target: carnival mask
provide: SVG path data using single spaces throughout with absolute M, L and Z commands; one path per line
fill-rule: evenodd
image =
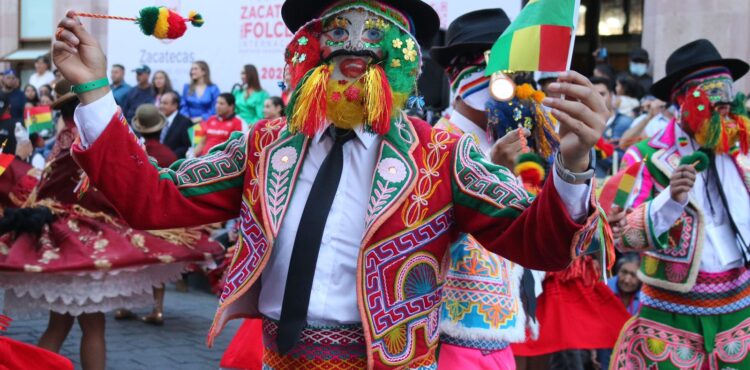
M 695 72 L 683 79 L 673 94 L 680 107 L 681 119 L 681 127 L 703 148 L 715 151 L 720 154 L 729 152 L 739 144 L 739 149 L 744 153 L 748 153 L 748 126 L 750 122 L 745 105 L 745 94 L 734 94 L 732 77 L 725 68 L 715 68 L 711 67 Z
M 294 89 L 287 112 L 289 128 L 293 132 L 300 131 L 309 136 L 315 135 L 329 121 L 339 128 L 353 128 L 364 124 L 366 128 L 381 135 L 388 132 L 391 120 L 396 116 L 416 87 L 416 81 L 420 68 L 421 57 L 419 47 L 409 30 L 410 24 L 401 12 L 374 1 L 342 1 L 325 12 L 322 18 L 311 22 L 299 30 L 287 49 L 287 60 Z

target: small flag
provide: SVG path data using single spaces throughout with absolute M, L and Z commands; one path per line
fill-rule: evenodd
M 488 76 L 496 72 L 533 71 L 548 72 L 559 72 L 568 70 L 573 47 L 580 0 L 530 0 L 517 17 L 498 39 L 492 47 L 486 71 Z
M 37 107 L 26 108 L 24 113 L 25 119 L 25 125 L 29 134 L 38 133 L 45 130 L 52 131 L 54 127 L 51 109 L 49 106 L 41 106 Z
M 610 178 L 603 186 L 599 200 L 600 204 L 603 209 L 608 210 L 614 205 L 618 206 L 622 209 L 626 209 L 627 202 L 634 187 L 638 175 L 642 166 L 642 162 L 638 162 L 619 172 Z
M 614 153 L 615 148 L 613 144 L 609 142 L 602 137 L 596 142 L 594 148 L 599 155 L 599 159 L 605 159 L 612 156 Z
M 4 173 L 7 168 L 9 168 L 15 157 L 16 156 L 12 154 L 0 153 L 0 176 Z
M 202 124 L 196 124 L 194 125 L 188 129 L 188 134 L 190 138 L 192 146 L 195 146 L 205 138 L 205 133 L 201 125 Z

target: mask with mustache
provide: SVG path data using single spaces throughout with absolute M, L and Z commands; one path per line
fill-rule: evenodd
M 409 32 L 410 24 L 402 13 L 375 1 L 342 1 L 325 12 L 320 19 L 310 22 L 299 30 L 287 48 L 286 57 L 294 90 L 287 109 L 289 130 L 313 136 L 329 122 L 340 128 L 353 128 L 364 124 L 366 129 L 382 135 L 388 132 L 391 120 L 400 114 L 401 109 L 415 89 L 421 65 L 421 54 L 415 39 Z

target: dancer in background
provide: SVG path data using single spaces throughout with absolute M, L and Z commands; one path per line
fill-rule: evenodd
M 149 306 L 153 303 L 152 287 L 177 279 L 188 261 L 203 261 L 217 250 L 200 243 L 201 235 L 182 230 L 151 232 L 134 230 L 122 221 L 102 193 L 92 188 L 86 189 L 83 173 L 71 156 L 70 148 L 79 137 L 73 120 L 78 98 L 71 90 L 71 84 L 63 79 L 54 86 L 59 97 L 52 108 L 60 110 L 65 126 L 57 135 L 55 145 L 42 178 L 22 208 L 6 208 L 0 224 L 0 284 L 5 290 L 4 312 L 16 319 L 37 314 L 49 314 L 49 323 L 39 342 L 39 347 L 58 353 L 76 320 L 82 330 L 81 345 L 81 363 L 84 370 L 105 369 L 105 320 L 104 313 L 121 307 L 130 308 Z M 146 158 L 143 164 L 151 166 Z

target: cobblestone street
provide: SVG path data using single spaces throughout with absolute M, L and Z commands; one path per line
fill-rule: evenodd
M 211 349 L 206 348 L 205 341 L 218 301 L 216 297 L 208 293 L 194 289 L 187 293 L 177 292 L 173 286 L 168 286 L 165 301 L 165 326 L 159 327 L 144 324 L 138 320 L 115 321 L 112 313 L 107 314 L 107 368 L 112 370 L 167 369 L 195 370 L 202 369 L 218 369 L 221 356 L 242 321 L 237 320 L 230 323 Z M 35 320 L 18 320 L 13 322 L 5 336 L 28 343 L 35 344 L 45 329 L 47 320 L 44 318 Z M 80 330 L 75 325 L 64 345 L 61 353 L 73 361 L 80 370 L 79 353 Z M 144 309 L 137 314 L 145 314 L 150 310 Z M 2 302 L 0 293 L 0 307 Z

